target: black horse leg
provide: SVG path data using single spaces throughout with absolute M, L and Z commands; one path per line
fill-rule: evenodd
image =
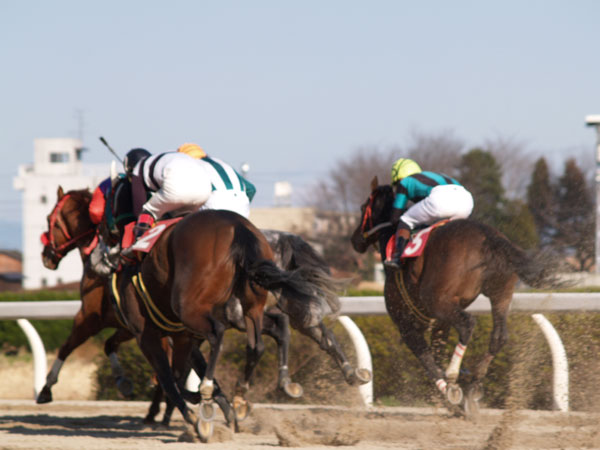
M 169 398 L 180 411 L 185 421 L 191 425 L 195 425 L 197 421 L 195 414 L 188 408 L 177 387 L 175 381 L 168 358 L 161 345 L 161 340 L 159 335 L 151 332 L 144 332 L 141 336 L 137 336 L 138 345 L 154 370 L 166 396 Z
M 332 331 L 327 328 L 321 321 L 317 326 L 305 328 L 301 327 L 297 328 L 299 332 L 309 337 L 319 344 L 320 348 L 328 353 L 341 370 L 345 380 L 349 385 L 363 384 L 371 380 L 371 373 L 366 369 L 355 370 L 351 365 L 341 347 L 337 341 Z
M 288 315 L 275 311 L 264 311 L 264 323 L 262 332 L 270 336 L 276 341 L 278 348 L 278 360 L 279 364 L 278 383 L 278 388 L 282 389 L 286 394 L 293 398 L 298 398 L 302 396 L 303 390 L 300 384 L 292 382 L 290 377 L 288 364 L 290 339 L 289 323 L 290 321 Z

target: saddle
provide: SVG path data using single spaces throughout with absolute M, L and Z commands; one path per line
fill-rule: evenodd
M 451 219 L 445 219 L 435 223 L 432 225 L 412 233 L 410 239 L 405 248 L 402 255 L 402 258 L 408 258 L 417 257 L 421 255 L 429 238 L 431 231 L 436 228 L 444 225 Z M 394 233 L 387 242 L 386 247 L 386 258 L 391 259 L 395 246 L 396 234 Z

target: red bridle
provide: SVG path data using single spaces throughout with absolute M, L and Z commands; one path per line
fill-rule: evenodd
M 368 239 L 367 238 L 381 229 L 387 227 L 392 226 L 392 223 L 388 221 L 379 224 L 373 227 L 373 205 L 375 198 L 375 191 L 373 191 L 370 196 L 364 211 L 363 218 L 361 226 L 361 231 L 364 239 Z
M 60 261 L 68 251 L 71 245 L 75 244 L 84 237 L 94 232 L 94 229 L 88 230 L 74 237 L 73 238 L 62 218 L 62 208 L 70 196 L 70 194 L 66 194 L 57 203 L 50 216 L 49 230 L 41 234 L 41 241 L 44 246 L 50 249 L 51 253 Z M 66 240 L 63 244 L 57 246 L 54 231 L 57 227 L 59 228 Z

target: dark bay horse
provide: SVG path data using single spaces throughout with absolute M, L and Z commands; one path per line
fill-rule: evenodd
M 490 299 L 493 325 L 488 351 L 476 367 L 467 389 L 467 397 L 464 405 L 467 413 L 476 411 L 481 394 L 481 383 L 492 360 L 507 340 L 507 316 L 516 282 L 520 279 L 534 288 L 549 288 L 557 285 L 553 267 L 547 260 L 531 257 L 490 226 L 468 219 L 451 221 L 433 230 L 422 254 L 415 258 L 404 258 L 400 270 L 387 269 L 384 290 L 386 308 L 406 344 L 423 365 L 427 374 L 451 405 L 460 405 L 464 397 L 458 382 L 461 363 L 475 325 L 475 319 L 465 310 L 481 293 Z M 386 244 L 394 231 L 389 222 L 395 195 L 390 185 L 378 185 L 376 176 L 371 183 L 371 194 L 362 206 L 359 224 L 350 239 L 356 252 L 364 253 L 370 245 L 379 246 L 382 261 L 385 257 Z M 434 353 L 423 335 L 432 326 L 432 340 L 447 335 L 451 326 L 458 331 L 459 340 L 447 369 L 443 371 L 434 360 Z
M 232 296 L 237 296 L 242 307 L 247 336 L 246 365 L 242 379 L 238 383 L 233 403 L 236 410 L 247 411 L 247 402 L 244 398 L 255 368 L 264 350 L 261 334 L 263 327 L 263 312 L 269 291 L 281 290 L 283 295 L 307 302 L 312 301 L 310 284 L 303 279 L 299 271 L 284 271 L 276 266 L 271 248 L 262 233 L 245 218 L 233 212 L 222 210 L 206 210 L 189 214 L 162 232 L 155 244 L 138 266 L 127 266 L 120 274 L 118 282 L 122 309 L 128 323 L 128 329 L 134 336 L 142 352 L 154 370 L 165 393 L 178 409 L 187 423 L 194 426 L 201 440 L 205 440 L 212 434 L 214 375 L 226 326 L 225 305 Z M 189 409 L 172 373 L 168 359 L 161 345 L 161 339 L 170 327 L 180 327 L 193 337 L 189 345 L 181 347 L 183 356 L 202 340 L 209 342 L 210 350 L 205 373 L 199 388 L 200 398 L 199 418 Z M 174 352 L 181 350 L 174 345 Z

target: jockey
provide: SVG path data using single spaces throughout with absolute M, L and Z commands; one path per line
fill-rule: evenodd
M 443 219 L 467 218 L 471 214 L 473 207 L 473 197 L 458 181 L 444 174 L 427 171 L 422 171 L 418 164 L 410 159 L 400 158 L 393 165 L 391 170 L 392 184 L 396 190 L 396 194 L 391 219 L 392 224 L 397 225 L 395 248 L 391 258 L 383 262 L 386 267 L 399 268 L 402 254 L 410 236 L 410 232 L 418 225 L 426 224 Z M 413 201 L 413 205 L 407 208 L 408 201 Z
M 134 215 L 138 217 L 134 231 L 136 239 L 152 226 L 154 222 L 167 213 L 178 215 L 203 208 L 232 210 L 246 217 L 249 217 L 249 203 L 255 192 L 254 186 L 240 175 L 229 165 L 215 158 L 209 158 L 201 148 L 194 144 L 184 144 L 175 152 L 168 152 L 150 156 L 149 154 L 140 158 L 127 173 L 131 175 L 133 207 Z M 125 164 L 129 161 L 134 148 L 125 158 Z
M 207 169 L 212 188 L 212 192 L 208 200 L 202 205 L 201 209 L 223 209 L 233 211 L 248 219 L 250 211 L 249 205 L 253 198 L 256 192 L 255 186 L 242 176 L 229 165 L 221 160 L 207 155 L 202 148 L 195 144 L 191 143 L 186 143 L 178 148 L 178 152 L 187 154 L 198 160 Z

